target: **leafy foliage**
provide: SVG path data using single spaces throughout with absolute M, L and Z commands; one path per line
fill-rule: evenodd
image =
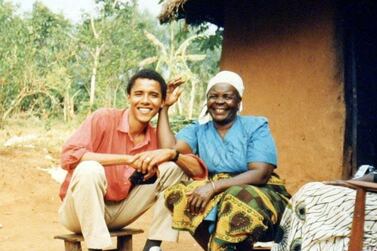
M 136 0 L 129 1 L 111 0 L 96 0 L 98 15 L 94 16 L 84 13 L 82 23 L 73 23 L 60 14 L 55 14 L 40 2 L 35 3 L 31 12 L 22 15 L 18 14 L 17 8 L 10 3 L 0 0 L 0 124 L 14 114 L 21 112 L 47 119 L 52 118 L 62 118 L 66 121 L 73 119 L 77 116 L 82 117 L 98 107 L 126 107 L 127 103 L 124 89 L 128 80 L 140 67 L 140 62 L 144 59 L 150 58 L 150 67 L 157 67 L 157 62 L 165 61 L 158 70 L 169 78 L 186 72 L 190 73 L 190 79 L 196 79 L 197 83 L 195 90 L 193 114 L 197 113 L 202 100 L 206 82 L 211 75 L 218 70 L 218 62 L 220 53 L 221 31 L 212 35 L 207 34 L 208 27 L 189 28 L 181 22 L 162 26 L 154 19 L 138 10 Z M 167 55 L 173 50 L 177 52 L 174 58 L 184 63 L 164 59 L 162 51 L 157 49 L 148 37 L 146 31 L 159 41 L 161 47 L 168 48 Z M 182 110 L 182 116 L 172 119 L 173 126 L 186 124 L 188 111 Z M 189 98 L 192 85 L 188 84 L 185 91 Z M 185 104 L 182 109 L 187 109 Z
M 176 133 L 181 129 L 186 126 L 193 123 L 196 120 L 192 119 L 189 119 L 184 116 L 172 116 L 172 118 L 170 118 L 170 124 L 172 131 Z

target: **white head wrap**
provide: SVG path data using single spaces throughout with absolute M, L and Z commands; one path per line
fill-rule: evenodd
M 206 96 L 211 88 L 215 85 L 219 83 L 226 83 L 232 85 L 238 92 L 241 98 L 243 96 L 244 88 L 243 82 L 240 76 L 237 74 L 233 72 L 229 71 L 222 71 L 217 74 L 209 81 L 206 91 Z M 210 116 L 207 112 L 207 97 L 204 102 L 204 104 L 198 119 L 200 124 L 203 124 L 211 120 Z M 239 111 L 240 113 L 242 110 L 242 102 L 241 100 Z

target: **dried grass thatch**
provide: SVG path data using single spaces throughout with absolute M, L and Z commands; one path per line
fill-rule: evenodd
M 210 22 L 219 26 L 223 26 L 223 10 L 224 0 L 167 0 L 163 6 L 163 8 L 159 17 L 160 22 L 163 23 L 169 22 L 173 20 L 177 20 L 183 18 L 186 20 L 186 23 L 195 25 L 204 22 Z
M 167 1 L 163 6 L 163 8 L 160 15 L 159 14 L 159 19 L 161 23 L 165 23 L 170 21 L 173 20 L 179 19 L 180 8 L 182 11 L 183 9 L 183 5 L 189 0 L 169 0 L 171 1 Z

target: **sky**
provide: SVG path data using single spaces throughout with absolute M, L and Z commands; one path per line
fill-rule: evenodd
M 74 22 L 79 22 L 80 20 L 81 14 L 83 10 L 89 13 L 95 13 L 95 5 L 94 0 L 37 0 L 47 6 L 50 10 L 56 13 L 61 13 L 67 18 Z M 157 4 L 159 0 L 139 0 L 139 8 L 142 10 L 148 10 L 153 16 L 157 17 L 161 9 L 161 6 Z M 20 6 L 20 10 L 23 12 L 27 12 L 31 11 L 33 4 L 36 0 L 7 0 Z

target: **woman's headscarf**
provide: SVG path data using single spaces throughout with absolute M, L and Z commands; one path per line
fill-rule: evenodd
M 232 85 L 238 92 L 241 98 L 242 98 L 244 90 L 244 87 L 243 82 L 240 76 L 236 73 L 229 71 L 222 71 L 218 73 L 209 81 L 206 91 L 206 97 L 208 93 L 211 88 L 215 85 L 219 83 L 226 83 Z M 203 124 L 211 120 L 211 118 L 209 114 L 208 115 L 207 104 L 207 98 L 206 98 L 198 120 L 200 124 Z M 239 109 L 238 113 L 242 111 L 242 102 L 241 100 Z

